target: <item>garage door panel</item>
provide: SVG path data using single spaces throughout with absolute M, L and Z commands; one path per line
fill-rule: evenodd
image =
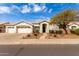
M 30 28 L 18 28 L 18 33 L 32 33 L 32 29 Z
M 8 33 L 15 33 L 15 30 L 13 29 L 8 29 Z

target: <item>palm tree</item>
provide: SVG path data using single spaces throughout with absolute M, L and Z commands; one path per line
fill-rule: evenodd
M 75 10 L 65 10 L 64 12 L 60 13 L 55 16 L 51 18 L 50 23 L 51 24 L 58 24 L 60 29 L 61 28 L 65 31 L 66 35 L 68 33 L 66 29 L 68 23 L 74 20 L 74 18 L 76 15 L 76 14 Z

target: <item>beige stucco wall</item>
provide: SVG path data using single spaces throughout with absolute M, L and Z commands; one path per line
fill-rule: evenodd
M 49 29 L 52 30 L 59 30 L 59 26 L 55 25 L 57 24 L 51 24 L 53 25 L 49 25 Z

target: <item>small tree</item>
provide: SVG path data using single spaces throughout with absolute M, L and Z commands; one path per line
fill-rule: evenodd
M 59 28 L 62 28 L 65 32 L 67 35 L 67 31 L 66 28 L 68 23 L 74 20 L 75 15 L 76 17 L 76 12 L 73 10 L 65 10 L 64 12 L 60 13 L 57 15 L 51 18 L 50 23 L 51 24 L 56 23 L 54 24 L 58 24 Z

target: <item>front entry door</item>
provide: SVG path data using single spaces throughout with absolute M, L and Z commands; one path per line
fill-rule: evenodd
M 42 28 L 42 32 L 45 33 L 46 31 L 46 24 L 43 24 Z

